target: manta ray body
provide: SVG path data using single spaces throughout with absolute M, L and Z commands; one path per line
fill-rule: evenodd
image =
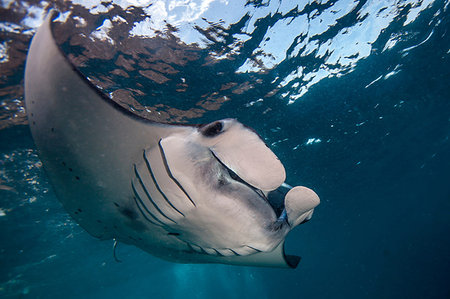
M 218 263 L 255 266 L 296 267 L 300 258 L 284 254 L 284 241 L 287 233 L 299 224 L 310 219 L 314 208 L 319 204 L 319 197 L 307 187 L 290 187 L 284 184 L 286 175 L 283 165 L 255 132 L 234 119 L 225 119 L 202 125 L 164 124 L 145 119 L 118 105 L 95 87 L 71 64 L 57 45 L 52 34 L 52 14 L 49 15 L 33 39 L 27 58 L 25 78 L 25 98 L 31 131 L 44 166 L 58 198 L 75 221 L 93 236 L 102 239 L 113 239 L 139 247 L 154 255 L 171 261 L 187 263 Z M 273 192 L 279 192 L 280 188 L 288 190 L 278 214 L 268 199 Z

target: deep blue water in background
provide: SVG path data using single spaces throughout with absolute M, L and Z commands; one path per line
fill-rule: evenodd
M 450 42 L 449 1 L 435 1 L 404 29 L 400 17 L 382 32 L 373 44 L 370 54 L 336 76 L 329 76 L 308 87 L 308 91 L 288 105 L 289 96 L 299 94 L 308 81 L 294 81 L 277 90 L 278 95 L 249 105 L 250 100 L 257 100 L 263 95 L 241 93 L 217 110 L 209 110 L 195 119 L 207 121 L 212 118 L 235 117 L 258 132 L 285 165 L 289 182 L 310 187 L 316 191 L 322 200 L 311 221 L 292 232 L 287 239 L 286 251 L 302 255 L 302 260 L 297 270 L 240 267 L 221 265 L 187 265 L 165 262 L 131 246 L 119 244 L 117 253 L 122 263 L 115 262 L 112 253 L 112 241 L 97 241 L 70 219 L 53 193 L 40 162 L 26 123 L 13 123 L 13 119 L 23 105 L 23 97 L 2 92 L 1 121 L 8 124 L 0 129 L 0 297 L 11 298 L 331 298 L 450 298 Z M 272 69 L 285 78 L 292 68 L 292 63 L 308 65 L 310 71 L 318 70 L 323 62 L 313 57 L 299 59 L 279 64 Z M 381 51 L 389 39 L 396 35 L 403 36 L 391 50 Z M 341 26 L 350 28 L 355 21 L 350 13 Z M 2 91 L 14 84 L 2 78 Z M 268 80 L 265 75 L 255 72 L 253 79 Z M 90 76 L 96 69 L 84 69 Z M 322 42 L 328 40 L 326 34 L 321 34 Z M 17 79 L 17 72 L 6 76 Z M 10 17 L 2 10 L 4 20 Z M 281 95 L 290 92 L 286 98 Z

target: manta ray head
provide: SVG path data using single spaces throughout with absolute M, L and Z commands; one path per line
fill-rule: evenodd
M 143 154 L 147 165 L 136 170 L 141 180 L 139 189 L 149 189 L 151 194 L 156 188 L 165 200 L 158 200 L 158 194 L 147 197 L 157 206 L 152 215 L 176 232 L 176 236 L 195 248 L 227 255 L 230 251 L 242 255 L 262 251 L 270 251 L 279 244 L 293 227 L 310 218 L 314 207 L 320 202 L 317 195 L 309 189 L 302 187 L 293 188 L 286 194 L 281 215 L 277 215 L 273 205 L 269 200 L 269 193 L 277 190 L 285 180 L 285 169 L 279 160 L 254 131 L 244 126 L 235 119 L 225 119 L 197 127 L 191 134 L 171 135 L 160 140 L 158 149 L 150 149 Z M 145 169 L 151 169 L 152 183 L 145 183 Z

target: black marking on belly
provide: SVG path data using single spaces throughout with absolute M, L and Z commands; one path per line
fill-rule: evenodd
M 65 167 L 67 166 L 66 162 L 62 161 L 61 164 L 64 168 Z M 74 175 L 74 178 L 79 181 L 80 180 L 81 180 L 80 176 L 78 176 Z M 67 167 L 67 169 L 69 172 L 73 172 L 73 168 L 69 167 Z
M 191 199 L 189 195 L 178 181 L 172 174 L 168 165 L 168 163 L 163 149 L 161 143 L 161 138 L 158 143 L 159 147 L 159 148 L 164 165 L 169 176 L 175 183 L 184 193 L 194 206 L 196 206 L 195 202 Z
M 176 236 L 180 236 L 180 233 L 172 232 L 170 232 L 166 235 Z
M 153 181 L 157 189 L 169 205 L 176 211 L 184 217 L 186 216 L 174 206 L 161 189 L 156 179 L 152 170 L 151 165 L 149 161 L 146 156 L 146 152 L 144 149 L 144 151 L 143 158 L 144 156 L 145 163 Z

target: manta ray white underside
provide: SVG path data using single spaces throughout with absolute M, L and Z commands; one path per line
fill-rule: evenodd
M 257 134 L 234 119 L 226 119 L 199 126 L 163 124 L 144 119 L 121 107 L 96 89 L 68 60 L 56 44 L 52 34 L 52 18 L 50 13 L 33 39 L 27 58 L 25 78 L 25 98 L 31 131 L 45 168 L 58 198 L 76 222 L 92 235 L 101 239 L 113 239 L 137 246 L 159 257 L 176 262 L 193 263 L 219 263 L 257 266 L 296 267 L 300 258 L 284 254 L 284 241 L 288 232 L 300 223 L 310 219 L 314 208 L 319 204 L 319 197 L 311 190 L 304 187 L 288 188 L 281 213 L 277 214 L 268 199 L 269 193 L 284 185 L 285 171 L 283 165 Z

